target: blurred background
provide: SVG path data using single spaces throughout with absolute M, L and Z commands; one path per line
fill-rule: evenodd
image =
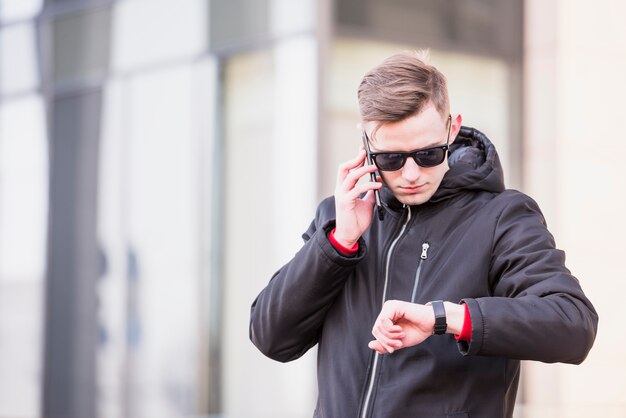
M 625 249 L 626 177 L 622 169 L 626 140 L 622 124 L 626 91 L 626 3 L 617 0 L 45 0 L 0 0 L 0 418 L 312 417 L 316 395 L 315 349 L 288 365 L 265 359 L 248 340 L 249 306 L 274 272 L 294 254 L 321 198 L 333 193 L 336 165 L 354 155 L 360 145 L 356 89 L 365 72 L 391 54 L 408 49 L 430 48 L 432 61 L 449 79 L 452 111 L 464 115 L 464 123 L 485 132 L 498 147 L 509 187 L 520 189 L 539 201 L 558 246 L 568 253 L 568 265 L 600 312 L 599 334 L 589 358 L 580 366 L 524 363 L 516 417 L 626 417 L 626 330 L 622 300 L 626 287 L 621 260 Z

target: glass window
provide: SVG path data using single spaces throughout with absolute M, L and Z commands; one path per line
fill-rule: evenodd
M 215 50 L 267 40 L 270 34 L 270 4 L 270 0 L 218 0 L 209 2 L 209 33 L 210 49 Z
M 36 55 L 35 32 L 32 24 L 26 23 L 24 24 L 14 25 L 3 28 L 0 32 L 0 94 L 4 95 L 28 91 L 36 88 L 38 84 L 38 73 Z
M 129 259 L 127 250 L 128 242 L 125 215 L 126 207 L 124 181 L 128 175 L 128 155 L 125 147 L 127 143 L 123 126 L 123 119 L 127 106 L 124 95 L 126 83 L 116 80 L 109 83 L 103 91 L 102 132 L 99 157 L 98 212 L 98 238 L 106 261 L 97 290 L 99 302 L 98 317 L 101 329 L 101 338 L 97 355 L 97 386 L 99 394 L 97 408 L 98 416 L 116 418 L 127 416 L 124 412 L 131 399 L 130 379 L 131 375 L 127 361 L 127 323 L 129 296 Z M 123 393 L 128 393 L 128 397 L 124 398 Z
M 42 323 L 42 297 L 45 260 L 48 184 L 48 165 L 44 107 L 41 97 L 32 95 L 5 102 L 0 109 L 0 360 L 2 375 L 0 381 L 0 416 L 38 416 L 40 407 Z
M 0 21 L 5 22 L 19 20 L 31 19 L 37 15 L 41 9 L 43 4 L 43 0 L 0 0 Z
M 292 34 L 300 34 L 305 31 L 312 31 L 315 27 L 316 11 L 317 3 L 309 0 L 272 0 L 269 8 L 270 14 L 269 18 L 271 30 L 274 36 L 284 36 Z
M 99 234 L 107 261 L 107 270 L 100 286 L 102 301 L 100 316 L 105 337 L 99 353 L 100 389 L 104 395 L 99 409 L 103 416 L 109 413 L 114 416 L 123 408 L 127 416 L 138 417 L 197 415 L 200 362 L 200 270 L 200 177 L 199 140 L 193 124 L 195 88 L 192 65 L 146 74 L 117 82 L 108 87 L 105 97 L 102 153 L 101 157 Z M 106 369 L 125 370 L 118 375 Z
M 58 82 L 87 77 L 102 76 L 109 67 L 109 55 L 111 15 L 110 10 L 105 10 L 84 14 L 74 14 L 62 17 L 54 21 L 53 31 L 54 53 L 54 79 Z
M 5 102 L 0 109 L 0 278 L 1 282 L 20 280 L 41 280 L 44 272 L 47 205 L 47 172 L 48 168 L 45 117 L 42 100 L 36 96 L 30 96 L 21 99 Z
M 0 285 L 0 351 L 0 370 L 2 370 L 2 379 L 0 379 L 0 417 L 36 417 L 40 415 L 41 377 L 41 354 L 43 327 L 42 328 L 43 309 L 42 296 L 43 286 L 41 282 L 4 283 Z
M 363 36 L 402 42 L 415 40 L 430 47 L 448 50 L 452 48 L 469 53 L 477 53 L 516 59 L 522 54 L 522 26 L 523 2 L 514 0 L 453 0 L 442 2 L 426 0 L 390 0 L 386 1 L 370 0 L 338 0 L 334 2 L 337 32 L 344 36 Z
M 113 65 L 115 70 L 126 70 L 151 64 L 171 61 L 176 59 L 198 55 L 204 50 L 206 43 L 206 1 L 196 0 L 179 0 L 175 1 L 159 0 L 135 0 L 116 3 L 114 11 L 113 58 Z

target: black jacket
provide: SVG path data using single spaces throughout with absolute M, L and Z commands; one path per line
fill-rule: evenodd
M 464 126 L 451 147 L 450 168 L 430 202 L 417 206 L 403 207 L 385 187 L 382 193 L 387 214 L 381 223 L 375 214 L 371 225 L 359 241 L 357 256 L 343 257 L 328 240 L 327 234 L 334 226 L 334 201 L 332 197 L 319 204 L 315 219 L 303 236 L 305 244 L 288 264 L 279 270 L 251 306 L 250 340 L 268 357 L 283 362 L 294 360 L 318 343 L 318 402 L 314 417 L 326 418 L 387 417 L 511 417 L 518 385 L 521 359 L 555 362 L 581 363 L 594 342 L 598 318 L 595 310 L 566 266 L 564 253 L 556 248 L 537 203 L 518 191 L 504 189 L 502 171 L 494 146 L 482 133 Z M 405 348 L 388 355 L 379 355 L 368 348 L 372 327 L 385 298 L 425 303 L 432 300 L 463 301 L 469 307 L 472 323 L 471 343 L 456 342 L 453 335 L 433 336 L 417 346 Z

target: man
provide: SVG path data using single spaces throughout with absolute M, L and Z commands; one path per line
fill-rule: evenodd
M 375 165 L 366 164 L 366 148 L 338 168 L 335 195 L 321 202 L 314 220 L 303 236 L 305 244 L 292 260 L 278 271 L 251 307 L 250 339 L 266 355 L 281 362 L 294 360 L 318 343 L 318 395 L 315 417 L 512 417 L 522 359 L 550 362 L 581 363 L 594 342 L 598 317 L 576 280 L 564 265 L 564 252 L 557 250 L 536 202 L 518 191 L 505 190 L 500 163 L 493 144 L 478 130 L 461 126 L 461 115 L 450 115 L 446 78 L 417 55 L 398 53 L 364 76 L 358 92 L 363 134 Z M 382 182 L 358 182 L 378 169 Z M 380 192 L 381 208 L 377 207 L 375 192 Z

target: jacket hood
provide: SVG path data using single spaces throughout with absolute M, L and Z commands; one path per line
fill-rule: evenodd
M 494 145 L 483 133 L 473 128 L 462 126 L 455 140 L 450 146 L 448 161 L 450 168 L 446 173 L 439 187 L 428 203 L 433 203 L 445 200 L 465 191 L 475 191 L 500 192 L 505 190 L 502 167 Z M 389 208 L 394 209 L 402 208 L 403 204 L 398 201 L 388 187 L 382 187 L 382 199 Z

